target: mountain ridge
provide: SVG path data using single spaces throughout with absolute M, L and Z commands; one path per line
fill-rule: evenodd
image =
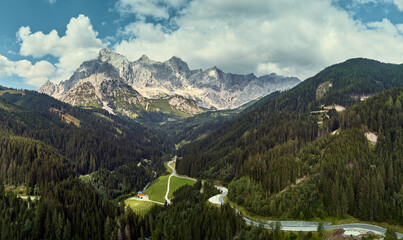
M 256 77 L 253 73 L 245 75 L 226 73 L 216 67 L 209 68 L 205 70 L 200 69 L 190 70 L 188 64 L 178 57 L 174 56 L 163 62 L 154 61 L 144 55 L 137 60 L 132 62 L 122 55 L 116 53 L 109 49 L 102 49 L 97 59 L 83 62 L 70 78 L 57 84 L 47 81 L 37 92 L 44 93 L 71 104 L 88 107 L 102 107 L 104 101 L 111 108 L 124 115 L 126 110 L 136 114 L 142 110 L 148 111 L 147 104 L 134 104 L 129 108 L 123 108 L 117 105 L 114 92 L 120 88 L 105 89 L 102 84 L 106 82 L 113 81 L 124 87 L 125 96 L 137 98 L 139 94 L 147 101 L 178 96 L 191 102 L 182 110 L 171 105 L 172 109 L 191 115 L 201 112 L 205 109 L 230 109 L 239 107 L 251 101 L 269 94 L 275 91 L 281 91 L 291 88 L 300 82 L 298 78 L 284 77 L 273 74 Z M 91 101 L 85 101 L 85 99 L 73 93 L 80 84 L 84 94 L 89 96 Z M 87 86 L 82 83 L 88 82 Z M 153 109 L 158 112 L 157 108 Z

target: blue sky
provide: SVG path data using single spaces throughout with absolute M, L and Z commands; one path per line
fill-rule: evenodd
M 99 50 L 104 47 L 108 47 L 126 56 L 130 60 L 135 60 L 145 53 L 152 59 L 163 61 L 174 55 L 186 61 L 191 68 L 205 68 L 216 66 L 228 72 L 241 73 L 253 72 L 257 75 L 273 73 L 304 78 L 311 76 L 327 66 L 354 57 L 367 57 L 386 62 L 403 63 L 403 0 L 290 0 L 286 1 L 268 0 L 146 0 L 1 0 L 0 7 L 0 85 L 18 88 L 36 89 L 47 80 L 56 82 L 67 79 L 82 62 L 96 57 Z

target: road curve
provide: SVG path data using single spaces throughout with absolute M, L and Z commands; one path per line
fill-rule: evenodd
M 225 203 L 224 198 L 227 194 L 228 192 L 227 188 L 219 186 L 215 186 L 217 189 L 221 191 L 221 193 L 210 198 L 209 199 L 210 202 L 214 204 L 223 204 Z
M 171 166 L 171 164 L 176 162 L 176 156 L 175 158 L 167 163 L 168 167 L 171 168 L 172 172 L 169 177 L 168 179 L 167 190 L 165 195 L 165 199 L 168 205 L 172 204 L 171 203 L 171 201 L 168 197 L 170 189 L 170 181 L 172 176 L 174 176 L 178 178 L 188 179 L 193 181 L 197 181 L 196 179 L 185 176 L 177 175 L 176 169 L 175 168 Z
M 171 166 L 172 163 L 176 163 L 176 158 L 175 158 L 169 162 L 168 163 L 168 167 L 172 169 L 173 173 L 171 175 L 175 176 L 175 177 L 191 180 L 196 182 L 197 180 L 197 179 L 182 175 L 178 175 L 176 171 L 176 169 Z
M 386 229 L 375 225 L 356 223 L 349 224 L 333 225 L 329 222 L 324 222 L 324 230 L 339 229 L 344 229 L 345 231 L 352 230 L 366 231 L 370 231 L 376 234 L 385 235 Z M 279 221 L 281 224 L 281 229 L 288 231 L 317 231 L 318 226 L 320 222 L 296 221 Z M 214 186 L 221 191 L 221 193 L 210 198 L 209 201 L 214 204 L 225 204 L 224 197 L 228 194 L 228 189 L 224 187 L 220 186 Z M 276 221 L 260 221 L 252 219 L 247 218 L 243 216 L 243 218 L 247 224 L 252 225 L 258 226 L 260 225 L 266 228 L 271 228 Z M 397 238 L 403 238 L 403 234 L 397 233 Z M 237 213 L 242 215 L 237 209 L 233 207 Z

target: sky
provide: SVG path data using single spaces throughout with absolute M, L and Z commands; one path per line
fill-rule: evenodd
M 136 60 L 144 54 L 153 60 L 164 61 L 175 55 L 186 61 L 191 69 L 206 68 L 216 66 L 226 72 L 244 74 L 253 73 L 258 76 L 273 73 L 281 75 L 298 77 L 302 80 L 314 75 L 327 66 L 357 57 L 372 58 L 380 61 L 399 64 L 403 62 L 403 0 L 211 0 L 0 0 L 0 85 L 16 88 L 36 89 L 48 80 L 56 83 L 69 78 L 82 62 L 96 58 L 100 49 L 107 47 L 125 56 L 131 61 Z

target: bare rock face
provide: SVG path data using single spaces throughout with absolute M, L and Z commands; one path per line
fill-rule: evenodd
M 202 112 L 203 110 L 199 107 L 193 102 L 181 96 L 175 95 L 168 100 L 168 103 L 175 109 L 181 112 L 187 113 L 192 115 L 197 114 Z
M 279 76 L 274 74 L 258 77 L 252 74 L 242 75 L 226 73 L 215 67 L 204 70 L 190 70 L 186 62 L 177 57 L 173 57 L 165 62 L 159 62 L 151 60 L 144 55 L 138 60 L 131 62 L 125 57 L 108 49 L 102 49 L 97 59 L 84 62 L 69 79 L 56 84 L 49 81 L 44 84 L 38 91 L 62 100 L 73 105 L 99 107 L 107 105 L 110 111 L 114 110 L 126 115 L 133 114 L 137 111 L 142 110 L 149 111 L 148 106 L 158 99 L 166 100 L 173 110 L 192 115 L 202 112 L 202 108 L 217 109 L 228 109 L 235 108 L 278 90 L 283 91 L 293 87 L 299 83 L 300 79 Z M 151 108 L 157 112 L 160 108 Z

